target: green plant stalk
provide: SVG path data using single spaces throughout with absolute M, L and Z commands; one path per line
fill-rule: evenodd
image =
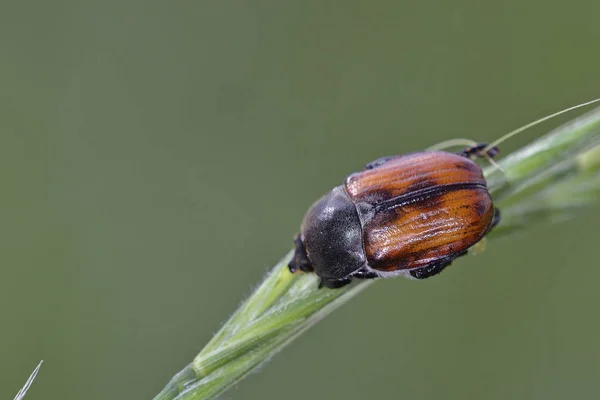
M 291 274 L 287 268 L 292 253 L 290 252 L 278 263 L 249 297 L 189 365 L 171 380 L 155 400 L 198 400 L 211 399 L 237 383 L 305 331 L 375 281 L 359 281 L 340 289 L 318 289 L 318 278 L 313 274 Z M 495 203 L 502 213 L 502 222 L 487 236 L 492 240 L 528 227 L 535 223 L 548 223 L 570 218 L 574 212 L 600 198 L 600 107 L 553 131 L 539 139 L 498 161 L 501 169 L 491 166 L 483 170 Z
M 291 252 L 278 263 L 272 271 L 255 291 L 255 295 L 251 296 L 232 316 L 219 332 L 217 333 L 205 347 L 203 351 L 208 352 L 214 347 L 228 338 L 235 332 L 233 330 L 245 326 L 251 321 L 256 318 L 269 308 L 279 298 L 286 293 L 293 280 L 293 276 L 287 273 L 281 265 L 287 258 L 291 258 Z

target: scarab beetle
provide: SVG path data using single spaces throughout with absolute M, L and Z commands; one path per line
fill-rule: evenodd
M 481 240 L 499 220 L 499 211 L 495 209 L 481 169 L 471 158 L 481 157 L 486 145 L 470 147 L 457 154 L 442 151 L 422 152 L 382 158 L 368 164 L 363 171 L 348 176 L 343 185 L 336 187 L 312 205 L 304 217 L 300 231 L 295 240 L 295 253 L 289 265 L 290 271 L 315 272 L 321 280 L 320 285 L 332 288 L 341 287 L 351 282 L 352 278 L 368 279 L 401 275 L 417 279 L 424 279 L 439 273 L 456 258 L 465 254 L 469 248 Z M 497 154 L 498 148 L 492 148 L 485 154 L 490 158 Z

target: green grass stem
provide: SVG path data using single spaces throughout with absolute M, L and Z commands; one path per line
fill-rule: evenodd
M 271 271 L 262 282 L 187 367 L 175 376 L 154 400 L 201 400 L 212 399 L 237 383 L 312 326 L 372 284 L 375 281 L 359 281 L 340 289 L 318 289 L 318 279 L 314 274 L 294 275 L 286 269 L 292 253 L 288 253 Z M 485 168 L 484 172 L 496 206 L 502 211 L 502 222 L 487 236 L 492 240 L 538 224 L 556 223 L 572 217 L 577 212 L 600 199 L 600 107 L 590 112 L 564 125 L 497 161 L 500 168 L 492 165 Z

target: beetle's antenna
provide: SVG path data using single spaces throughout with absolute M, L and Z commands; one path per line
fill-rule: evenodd
M 534 121 L 520 127 L 504 135 L 498 139 L 489 144 L 482 150 L 483 154 L 487 154 L 488 151 L 510 138 L 530 128 L 543 122 L 565 113 L 600 101 L 600 98 L 598 98 L 593 100 L 570 107 L 559 111 Z

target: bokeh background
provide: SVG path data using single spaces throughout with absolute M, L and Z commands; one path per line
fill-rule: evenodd
M 46 361 L 27 399 L 150 399 L 189 361 L 289 246 L 303 214 L 312 201 L 367 162 L 384 155 L 418 150 L 448 138 L 469 137 L 486 142 L 537 117 L 600 96 L 600 3 L 596 1 L 358 1 L 74 1 L 1 1 L 0 5 L 0 260 L 0 399 L 11 399 L 41 357 Z M 380 282 L 313 328 L 223 399 L 531 399 L 598 398 L 600 377 L 598 233 L 600 206 L 563 225 L 539 227 L 493 243 L 481 256 L 463 258 L 439 278 L 418 282 L 397 279 Z M 560 119 L 504 144 L 505 153 L 560 123 Z

